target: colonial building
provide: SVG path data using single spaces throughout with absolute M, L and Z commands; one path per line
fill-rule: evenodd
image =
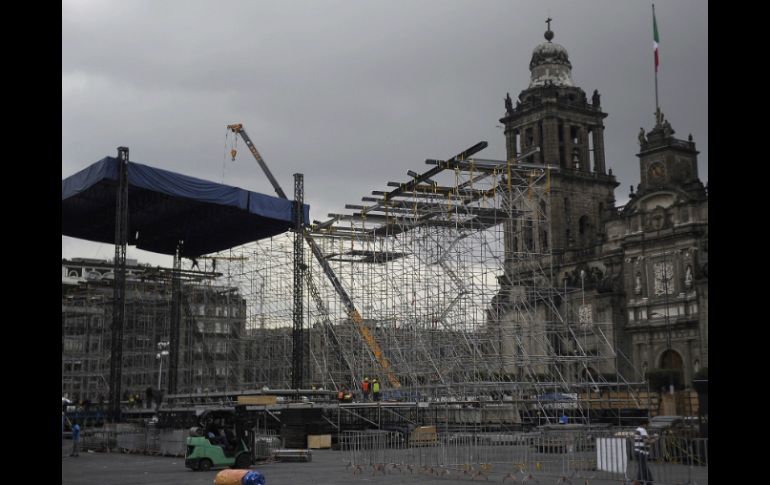
M 620 208 L 615 205 L 614 189 L 619 185 L 604 158 L 604 114 L 597 89 L 590 96 L 573 82 L 567 49 L 553 42 L 554 34 L 549 27 L 544 42 L 534 49 L 530 63 L 531 81 L 514 102 L 506 96 L 504 123 L 508 160 L 516 160 L 536 148 L 540 149 L 523 161 L 550 167 L 543 195 L 536 200 L 522 199 L 517 208 L 533 216 L 511 221 L 506 234 L 506 267 L 497 304 L 503 309 L 500 325 L 522 330 L 521 335 L 540 335 L 539 339 L 526 338 L 516 345 L 501 343 L 500 352 L 512 358 L 506 372 L 522 375 L 525 366 L 529 374 L 561 374 L 568 380 L 586 373 L 596 376 L 620 373 L 628 380 L 641 381 L 647 371 L 659 368 L 681 369 L 683 382 L 689 383 L 695 371 L 708 365 L 708 194 L 698 177 L 696 142 L 674 138 L 674 130 L 659 110 L 654 128 L 639 133 L 641 184 L 629 203 Z M 546 286 L 565 289 L 553 302 L 558 312 L 569 320 L 553 319 L 553 309 L 543 302 L 535 303 L 531 318 L 521 320 L 521 297 L 527 288 L 542 286 L 523 254 L 552 274 Z M 593 329 L 580 335 L 571 327 L 562 333 L 554 329 L 573 323 L 586 328 L 605 322 L 606 330 Z M 557 354 L 555 360 L 529 360 L 515 354 L 530 356 Z M 572 365 L 557 356 L 574 356 L 579 353 L 585 358 Z
M 183 277 L 179 364 L 177 378 L 179 392 L 239 390 L 243 384 L 243 369 L 246 304 L 238 289 L 211 285 L 202 272 L 187 272 Z M 110 363 L 113 275 L 111 261 L 76 258 L 62 261 L 62 393 L 77 401 L 86 400 L 98 402 L 100 397 L 107 398 Z M 171 270 L 136 264 L 135 260 L 128 260 L 126 280 L 126 316 L 123 341 L 122 384 L 124 399 L 137 394 L 143 399 L 147 387 L 168 386 L 168 359 L 159 343 L 168 342 L 171 313 Z

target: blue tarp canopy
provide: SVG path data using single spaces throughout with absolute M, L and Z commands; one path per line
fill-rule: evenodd
M 174 255 L 179 240 L 183 240 L 182 257 L 193 257 L 222 250 L 282 233 L 293 227 L 293 202 L 287 200 L 187 176 L 137 163 L 128 162 L 128 243 L 146 251 Z M 112 157 L 107 157 L 62 181 L 62 235 L 99 242 L 114 244 L 119 161 Z M 309 220 L 309 205 L 304 205 L 305 222 Z

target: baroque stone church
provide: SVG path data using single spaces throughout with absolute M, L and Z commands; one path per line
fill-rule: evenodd
M 530 63 L 530 85 L 520 93 L 515 105 L 509 94 L 505 100 L 505 115 L 500 121 L 505 127 L 507 159 L 516 160 L 536 147 L 540 149 L 524 161 L 554 167 L 549 174 L 547 195 L 538 201 L 541 216 L 528 221 L 514 221 L 506 236 L 506 269 L 497 303 L 502 309 L 501 325 L 515 327 L 516 281 L 523 281 L 530 270 L 514 255 L 539 253 L 540 262 L 551 270 L 551 288 L 579 288 L 572 298 L 562 294 L 555 303 L 565 315 L 570 304 L 577 308 L 575 321 L 582 326 L 609 321 L 608 329 L 598 337 L 575 339 L 569 346 L 556 341 L 544 344 L 559 355 L 574 355 L 576 346 L 586 355 L 610 352 L 614 357 L 584 364 L 582 371 L 606 376 L 618 372 L 631 382 L 642 382 L 647 372 L 656 369 L 679 369 L 686 385 L 700 368 L 708 366 L 708 193 L 698 176 L 696 144 L 690 135 L 686 140 L 675 137 L 675 131 L 658 109 L 654 127 L 640 130 L 638 158 L 641 182 L 625 206 L 617 207 L 613 191 L 619 184 L 604 159 L 604 119 L 599 92 L 595 90 L 590 98 L 573 82 L 568 51 L 552 40 L 554 35 L 549 26 L 544 41 L 534 49 Z M 517 351 L 512 345 L 501 344 L 501 354 L 542 355 L 541 344 L 523 342 Z M 540 303 L 529 325 L 550 325 L 547 304 Z M 549 367 L 569 358 L 530 363 L 537 373 L 554 372 Z M 556 371 L 578 376 L 581 369 L 574 365 Z M 521 366 L 510 366 L 505 372 L 522 374 Z

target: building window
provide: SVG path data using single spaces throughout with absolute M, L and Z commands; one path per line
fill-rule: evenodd
M 591 242 L 593 238 L 593 233 L 591 224 L 590 219 L 587 215 L 582 215 L 579 220 L 579 237 L 583 244 L 587 244 Z
M 532 251 L 534 247 L 533 239 L 533 235 L 532 220 L 528 218 L 525 223 L 524 232 L 525 246 L 527 251 Z
M 582 238 L 582 236 L 586 236 L 588 234 L 590 225 L 588 216 L 584 215 L 579 219 L 579 234 Z
M 634 285 L 634 292 L 637 296 L 642 294 L 643 287 L 641 273 L 637 272 L 635 276 Z
M 65 338 L 64 345 L 64 351 L 69 352 L 76 353 L 84 351 L 84 341 L 79 338 Z
M 543 140 L 543 135 L 544 131 L 543 126 L 543 122 L 539 120 L 538 125 L 538 130 L 540 151 L 536 156 L 540 163 L 545 163 L 544 159 Z

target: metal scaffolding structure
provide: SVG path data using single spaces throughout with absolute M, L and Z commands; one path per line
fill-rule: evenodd
M 434 167 L 421 175 L 411 171 L 406 182 L 388 182 L 391 192 L 375 191 L 363 199 L 364 205 L 346 204 L 347 214 L 331 214 L 326 222 L 315 221 L 310 230 L 327 263 L 363 318 L 357 324 L 320 264 L 308 254 L 303 254 L 306 287 L 305 320 L 306 386 L 357 389 L 364 376 L 401 384 L 382 387 L 390 397 L 434 400 L 487 397 L 532 403 L 531 409 L 545 410 L 555 401 L 610 385 L 616 388 L 626 383 L 617 372 L 617 360 L 625 358 L 616 351 L 612 322 L 585 317 L 581 288 L 564 285 L 553 273 L 554 256 L 548 248 L 550 173 L 559 167 L 456 156 L 448 161 L 425 160 Z M 292 340 L 296 341 L 291 285 L 295 274 L 292 239 L 288 234 L 221 252 L 224 263 L 218 267 L 230 285 L 238 286 L 247 302 L 244 388 L 289 388 L 292 383 Z
M 175 259 L 175 268 L 135 271 L 130 284 L 124 345 L 140 353 L 124 362 L 127 370 L 137 366 L 137 376 L 120 379 L 131 394 L 157 381 L 155 345 L 169 339 L 179 360 L 167 362 L 169 392 L 232 392 L 246 390 L 303 388 L 358 390 L 364 377 L 379 379 L 386 399 L 418 401 L 503 401 L 517 404 L 521 413 L 553 419 L 557 409 L 570 409 L 573 417 L 585 416 L 584 406 L 598 406 L 604 389 L 620 392 L 624 407 L 645 407 L 617 371 L 623 356 L 617 349 L 611 315 L 588 315 L 582 286 L 571 286 L 557 277 L 558 257 L 549 247 L 551 173 L 559 168 L 524 162 L 530 153 L 517 160 L 504 161 L 473 158 L 486 145 L 485 141 L 447 160 L 425 160 L 432 167 L 421 175 L 410 170 L 405 182 L 388 182 L 389 191 L 375 190 L 359 204 L 346 204 L 347 213 L 336 213 L 301 230 L 300 216 L 295 231 L 193 260 Z M 77 292 L 63 291 L 64 366 L 81 359 L 67 350 L 82 351 L 78 325 L 92 318 L 68 313 Z M 103 294 L 97 303 L 82 302 L 83 311 L 104 312 L 113 302 Z M 94 281 L 81 285 L 89 299 L 112 285 Z M 112 337 L 105 313 L 99 335 Z M 96 367 L 90 364 L 88 372 L 103 372 L 108 352 Z M 150 299 L 152 308 L 164 307 L 151 316 L 143 306 Z M 140 322 L 152 322 L 153 331 L 142 330 Z

